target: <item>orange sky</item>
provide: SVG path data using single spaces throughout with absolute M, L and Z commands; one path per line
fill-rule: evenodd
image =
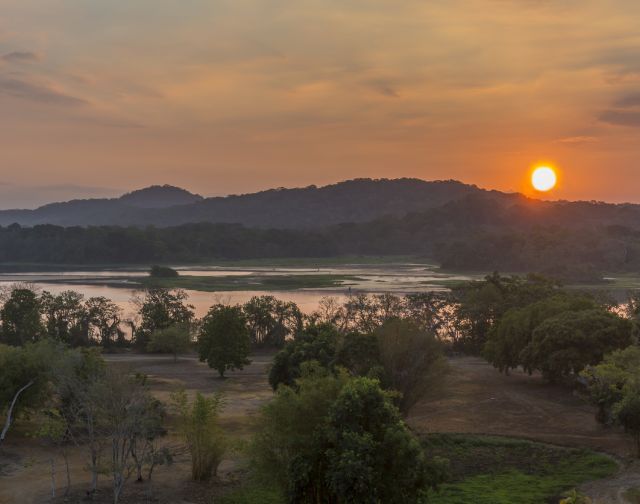
M 172 183 L 205 195 L 247 192 L 270 187 L 322 184 L 355 177 L 417 177 L 427 179 L 455 178 L 489 188 L 519 191 L 532 163 L 541 159 L 562 168 L 562 183 L 553 198 L 640 201 L 640 3 L 636 0 L 108 0 L 0 0 L 0 207 L 30 206 L 54 199 L 107 195 L 155 183 Z

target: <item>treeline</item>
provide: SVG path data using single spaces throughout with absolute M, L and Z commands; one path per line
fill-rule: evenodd
M 420 255 L 435 259 L 447 268 L 459 270 L 490 270 L 533 271 L 569 281 L 600 280 L 603 272 L 640 271 L 640 236 L 634 207 L 574 203 L 570 204 L 534 202 L 510 197 L 509 204 L 484 195 L 465 198 L 425 212 L 398 217 L 386 217 L 367 223 L 348 223 L 322 228 L 291 230 L 249 228 L 233 224 L 187 224 L 169 228 L 101 227 L 63 227 L 42 225 L 26 228 L 15 225 L 0 228 L 0 263 L 90 264 L 141 263 L 194 263 L 228 259 L 303 257 L 328 257 L 344 255 Z

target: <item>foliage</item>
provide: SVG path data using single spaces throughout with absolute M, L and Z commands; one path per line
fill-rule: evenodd
M 177 354 L 187 352 L 191 345 L 191 337 L 189 325 L 184 323 L 178 323 L 164 329 L 158 329 L 151 334 L 150 340 L 147 346 L 147 350 L 151 352 L 169 353 L 173 355 L 175 363 L 177 360 Z
M 149 272 L 150 277 L 155 278 L 174 278 L 179 276 L 179 272 L 172 268 L 164 266 L 157 265 L 153 265 Z
M 286 500 L 284 494 L 281 489 L 274 485 L 262 484 L 252 482 L 243 484 L 242 487 L 235 490 L 217 500 L 220 504 L 285 504 Z
M 500 437 L 458 434 L 430 434 L 424 438 L 423 443 L 427 453 L 450 459 L 450 480 L 443 485 L 438 493 L 432 494 L 430 502 L 437 504 L 510 504 L 514 503 L 535 504 L 546 502 L 558 502 L 562 493 L 575 487 L 584 482 L 609 476 L 617 471 L 618 466 L 611 457 L 579 449 L 570 449 L 519 439 Z
M 601 271 L 638 271 L 640 264 L 640 234 L 638 230 L 638 208 L 592 202 L 539 202 L 517 196 L 483 191 L 451 181 L 430 184 L 415 180 L 374 181 L 356 180 L 320 189 L 313 187 L 283 192 L 279 190 L 223 199 L 208 200 L 197 204 L 166 209 L 124 209 L 116 206 L 116 219 L 122 226 L 63 227 L 54 225 L 10 226 L 0 227 L 0 262 L 20 262 L 62 264 L 200 263 L 217 259 L 316 257 L 371 254 L 384 255 L 412 254 L 432 258 L 448 269 L 482 271 L 534 271 L 561 277 L 568 280 L 602 279 Z M 73 211 L 63 216 L 49 215 L 54 222 L 82 221 L 89 225 L 92 213 Z M 199 223 L 162 227 L 170 223 L 194 222 L 194 215 Z M 207 219 L 245 224 L 205 223 Z
M 198 337 L 198 350 L 201 361 L 206 361 L 210 367 L 217 370 L 222 378 L 227 370 L 242 369 L 251 362 L 248 358 L 251 348 L 251 342 L 244 315 L 240 306 L 214 305 L 202 320 Z
M 624 348 L 631 343 L 631 322 L 601 308 L 586 310 L 564 312 L 541 323 L 533 332 L 531 341 L 522 352 L 523 367 L 528 371 L 540 370 L 545 378 L 553 382 L 577 374 L 589 365 L 595 365 L 602 361 L 605 354 L 614 350 Z
M 295 334 L 302 329 L 303 314 L 295 303 L 281 301 L 272 296 L 264 296 L 255 296 L 243 305 L 243 311 L 247 321 L 253 344 L 259 346 L 269 346 L 282 347 L 287 337 Z
M 366 378 L 354 378 L 345 384 L 330 408 L 326 426 L 318 432 L 310 450 L 293 457 L 289 471 L 291 501 L 299 503 L 325 501 L 348 502 L 383 502 L 387 503 L 426 502 L 428 489 L 436 487 L 444 478 L 444 464 L 440 461 L 428 461 L 418 442 L 412 436 L 400 418 L 399 412 L 392 403 L 390 395 L 382 390 L 377 381 Z
M 150 394 L 143 380 L 113 368 L 106 368 L 103 378 L 93 384 L 92 394 L 87 399 L 94 402 L 96 415 L 95 419 L 109 449 L 107 460 L 107 470 L 112 479 L 113 495 L 114 504 L 118 504 L 124 485 L 134 471 L 147 461 L 141 457 L 142 452 L 135 450 L 139 443 L 144 443 L 143 436 L 158 436 L 163 417 L 160 404 Z M 140 456 L 136 462 L 134 455 Z
M 18 346 L 38 340 L 44 332 L 40 317 L 40 301 L 33 290 L 26 288 L 16 288 L 11 291 L 9 298 L 5 302 L 0 311 L 0 343 Z
M 598 407 L 597 420 L 605 424 L 610 424 L 615 421 L 612 410 L 614 405 L 622 399 L 624 386 L 633 380 L 640 377 L 640 347 L 633 345 L 621 350 L 615 351 L 606 355 L 601 363 L 595 366 L 589 366 L 580 374 L 587 382 L 587 388 L 592 403 Z
M 173 395 L 173 404 L 179 416 L 179 429 L 186 442 L 191 455 L 192 477 L 195 481 L 206 481 L 217 474 L 217 470 L 227 449 L 228 444 L 219 425 L 219 415 L 223 405 L 221 396 L 206 397 L 197 392 L 194 401 L 190 404 L 185 392 L 181 391 Z
M 269 373 L 269 383 L 275 391 L 280 384 L 295 386 L 297 380 L 301 375 L 301 366 L 303 362 L 315 361 L 325 368 L 331 368 L 334 362 L 339 335 L 337 329 L 332 325 L 328 324 L 310 325 L 298 334 L 295 340 L 288 342 L 283 349 L 275 356 L 274 361 Z
M 616 420 L 634 440 L 636 448 L 636 456 L 640 459 L 640 377 L 636 376 L 623 387 L 622 399 L 613 405 L 613 415 Z
M 399 406 L 401 411 L 406 414 L 415 403 L 422 398 L 427 391 L 431 390 L 446 371 L 447 367 L 442 351 L 441 345 L 434 335 L 418 328 L 412 322 L 397 319 L 388 321 L 376 331 L 380 359 L 384 374 L 385 383 L 392 389 L 400 392 Z
M 56 295 L 44 291 L 39 297 L 32 289 L 19 285 L 9 288 L 9 294 L 0 312 L 0 342 L 16 345 L 20 345 L 46 337 L 74 346 L 86 346 L 96 342 L 105 347 L 109 347 L 117 343 L 121 345 L 125 344 L 124 334 L 119 327 L 121 320 L 121 310 L 116 304 L 103 297 L 93 297 L 85 300 L 83 295 L 74 291 L 64 291 Z
M 260 420 L 260 430 L 255 437 L 252 448 L 254 467 L 264 480 L 277 483 L 283 488 L 288 490 L 290 502 L 302 503 L 307 502 L 418 502 L 426 496 L 427 489 L 436 485 L 443 478 L 443 466 L 441 462 L 427 460 L 419 444 L 409 433 L 392 401 L 393 395 L 382 390 L 376 380 L 365 378 L 349 378 L 345 372 L 334 374 L 317 363 L 307 362 L 301 366 L 301 375 L 294 388 L 284 385 L 278 387 L 275 398 L 263 408 Z
M 135 343 L 141 348 L 145 348 L 150 338 L 154 331 L 165 329 L 176 324 L 188 324 L 194 319 L 194 307 L 185 303 L 189 296 L 183 290 L 170 290 L 159 288 L 149 288 L 144 293 L 144 297 L 135 300 L 139 306 L 139 312 L 142 320 L 139 326 L 135 331 Z
M 353 375 L 383 378 L 384 370 L 381 363 L 380 350 L 376 334 L 363 334 L 355 332 L 351 332 L 339 338 L 335 355 L 335 364 L 347 370 Z
M 581 293 L 572 293 L 565 291 L 559 291 L 547 298 L 536 302 L 522 308 L 511 308 L 493 325 L 488 334 L 488 339 L 484 348 L 484 356 L 499 370 L 508 374 L 510 369 L 514 369 L 524 364 L 523 351 L 532 342 L 534 330 L 543 322 L 548 319 L 570 311 L 577 311 L 600 308 L 599 304 L 591 297 Z
M 456 331 L 459 335 L 454 342 L 456 347 L 470 353 L 481 353 L 491 330 L 510 309 L 521 308 L 552 296 L 558 287 L 556 283 L 540 276 L 530 275 L 525 278 L 515 276 L 505 277 L 495 273 L 488 276 L 482 281 L 467 282 L 453 289 L 453 303 Z
M 566 495 L 566 497 L 560 500 L 559 504 L 592 504 L 592 500 L 583 494 L 574 489 Z
M 13 347 L 0 345 L 0 395 L 0 415 L 4 416 L 4 429 L 0 429 L 5 435 L 13 423 L 14 419 L 22 413 L 41 408 L 45 403 L 48 396 L 50 381 L 54 373 L 68 355 L 60 344 L 48 340 L 42 340 L 35 343 L 29 343 L 22 347 Z
M 275 397 L 263 407 L 258 424 L 258 431 L 254 438 L 252 445 L 253 463 L 255 468 L 264 481 L 278 484 L 282 488 L 286 489 L 288 485 L 289 469 L 295 456 L 309 452 L 313 447 L 315 433 L 326 424 L 329 410 L 348 378 L 344 372 L 335 375 L 315 362 L 302 363 L 300 376 L 295 382 L 296 389 L 282 384 L 276 391 Z

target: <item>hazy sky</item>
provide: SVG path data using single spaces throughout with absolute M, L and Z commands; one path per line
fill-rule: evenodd
M 555 197 L 640 201 L 640 1 L 631 0 L 0 0 L 0 207 L 30 206 L 53 199 L 109 195 L 155 183 L 172 183 L 205 195 L 247 192 L 269 187 L 323 184 L 354 177 L 418 177 L 426 179 L 454 178 L 494 189 L 519 190 L 531 164 L 539 160 L 554 162 L 563 172 L 563 182 Z

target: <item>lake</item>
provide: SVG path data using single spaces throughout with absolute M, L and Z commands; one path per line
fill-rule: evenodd
M 279 299 L 295 302 L 303 312 L 310 313 L 317 309 L 320 299 L 325 296 L 334 296 L 343 301 L 351 294 L 393 292 L 399 294 L 445 290 L 448 282 L 471 280 L 473 276 L 441 273 L 435 265 L 404 263 L 378 265 L 356 264 L 333 266 L 266 266 L 246 267 L 208 266 L 204 267 L 182 266 L 172 266 L 183 276 L 244 277 L 307 275 L 345 275 L 356 278 L 337 287 L 323 289 L 267 290 L 254 289 L 248 284 L 246 290 L 207 292 L 188 290 L 189 302 L 195 306 L 196 316 L 201 317 L 206 313 L 211 305 L 218 303 L 232 304 L 245 302 L 254 296 L 270 294 Z M 8 287 L 15 283 L 24 282 L 32 284 L 36 289 L 57 293 L 67 290 L 75 290 L 88 297 L 103 296 L 112 300 L 120 306 L 126 318 L 136 311 L 132 299 L 140 287 L 135 280 L 149 275 L 146 268 L 113 268 L 93 271 L 88 269 L 72 271 L 28 271 L 0 273 L 0 287 Z

